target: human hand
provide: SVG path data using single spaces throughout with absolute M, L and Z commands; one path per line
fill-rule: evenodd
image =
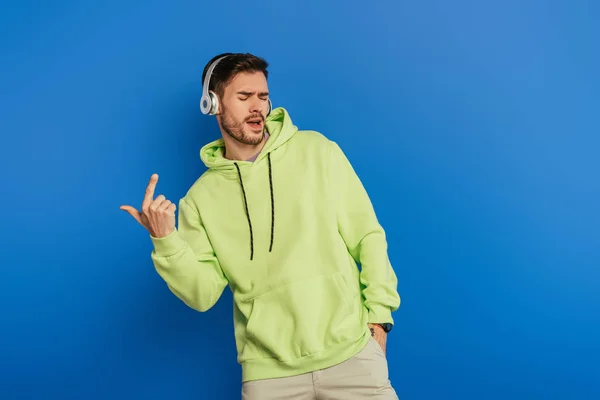
M 120 209 L 126 211 L 136 219 L 143 227 L 147 229 L 152 237 L 159 238 L 167 236 L 175 230 L 175 215 L 176 205 L 167 199 L 162 195 L 157 196 L 153 201 L 155 188 L 158 181 L 158 174 L 153 174 L 146 189 L 141 212 L 132 206 L 126 205 L 121 206 Z
M 380 346 L 383 351 L 384 354 L 386 354 L 386 348 L 387 334 L 381 326 L 376 324 L 368 324 L 369 327 L 371 331 L 371 333 L 374 338 Z

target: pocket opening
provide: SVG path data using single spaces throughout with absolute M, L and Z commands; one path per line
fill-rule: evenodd
M 328 347 L 360 336 L 363 331 L 361 309 L 358 296 L 341 273 L 327 274 L 288 283 L 258 296 L 251 300 L 251 307 L 246 328 L 246 341 L 240 356 L 240 362 L 263 358 L 274 358 L 282 362 L 303 357 L 322 351 Z

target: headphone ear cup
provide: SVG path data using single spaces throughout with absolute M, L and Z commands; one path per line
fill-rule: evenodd
M 210 115 L 216 115 L 219 111 L 219 102 L 218 97 L 215 93 L 211 91 L 209 94 L 211 104 L 210 107 Z
M 211 105 L 211 101 L 210 96 L 204 96 L 204 94 L 201 98 L 200 103 L 200 109 L 203 114 L 208 114 L 210 113 Z
M 269 97 L 268 99 L 268 103 L 267 116 L 270 115 L 273 105 L 272 107 L 272 103 Z

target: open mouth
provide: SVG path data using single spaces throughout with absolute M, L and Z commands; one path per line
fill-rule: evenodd
M 247 121 L 247 123 L 253 131 L 254 130 L 262 130 L 263 124 L 263 123 L 262 119 L 256 118 L 258 119 L 252 119 Z

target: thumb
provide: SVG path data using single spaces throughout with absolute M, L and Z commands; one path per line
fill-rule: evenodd
M 141 224 L 142 224 L 141 216 L 141 212 L 140 212 L 135 208 L 131 206 L 127 205 L 124 205 L 119 208 L 127 212 L 135 219 Z

